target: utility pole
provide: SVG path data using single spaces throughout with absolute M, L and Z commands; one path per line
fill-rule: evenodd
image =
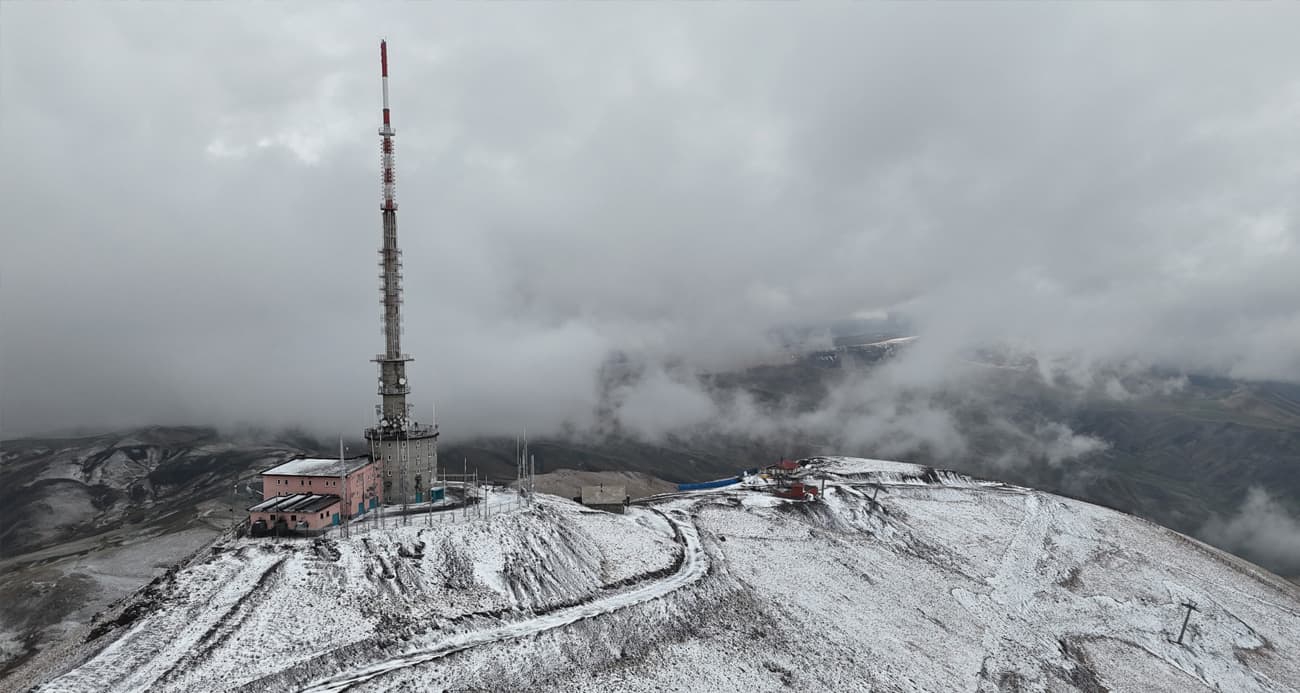
M 348 494 L 347 472 L 342 435 L 339 439 L 340 473 L 340 488 L 341 496 L 339 520 L 341 525 L 341 532 L 342 536 L 346 537 L 350 536 L 350 522 L 349 522 L 351 498 Z
M 1187 609 L 1183 623 L 1176 641 L 1172 641 L 1179 645 L 1183 645 L 1183 639 L 1187 629 L 1191 613 L 1194 611 L 1199 611 L 1195 603 L 1189 600 L 1182 603 L 1181 605 Z
M 241 524 L 238 519 L 237 509 L 240 505 L 239 488 L 239 472 L 235 471 L 232 488 L 231 511 L 231 527 L 237 533 L 241 531 L 240 524 L 246 525 L 250 524 L 247 518 Z
M 410 503 L 414 490 L 410 487 L 414 485 L 409 471 L 411 463 L 411 458 L 408 440 L 404 438 L 399 444 L 399 448 L 402 462 L 401 463 L 403 471 L 401 483 L 403 495 L 402 516 L 402 525 L 410 525 Z

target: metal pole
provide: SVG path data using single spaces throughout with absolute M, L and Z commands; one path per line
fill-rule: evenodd
M 1197 610 L 1195 604 L 1191 602 L 1184 602 L 1182 605 L 1187 609 L 1185 616 L 1176 644 L 1182 645 L 1184 637 L 1192 611 Z
M 350 498 L 347 493 L 348 488 L 347 479 L 346 466 L 342 436 L 340 434 L 339 441 L 340 469 L 340 487 L 341 497 L 339 518 L 341 526 L 341 534 L 346 537 L 349 536 L 349 524 L 348 520 L 349 514 Z
M 411 491 L 408 487 L 409 467 L 410 462 L 409 457 L 409 448 L 407 439 L 404 435 L 399 441 L 398 449 L 400 462 L 401 475 L 400 479 L 402 498 L 402 516 L 400 524 L 404 525 L 409 524 L 409 504 Z
M 434 436 L 431 442 L 429 479 L 431 480 L 428 487 L 428 493 L 430 497 L 426 499 L 429 504 L 429 509 L 430 515 L 432 514 L 433 502 L 432 494 L 433 488 L 436 484 L 437 474 L 438 448 L 438 427 L 436 415 L 436 400 L 431 405 L 432 431 Z
M 380 464 L 375 467 L 379 473 L 379 478 L 376 483 L 376 487 L 371 496 L 376 499 L 375 514 L 371 521 L 379 527 L 383 528 L 383 508 L 388 499 L 381 497 L 384 478 L 388 474 L 387 461 L 375 454 L 376 447 L 374 438 L 369 438 L 372 465 L 383 459 L 383 464 Z

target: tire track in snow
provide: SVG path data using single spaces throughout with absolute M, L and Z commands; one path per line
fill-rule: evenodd
M 212 624 L 191 650 L 176 659 L 175 663 L 153 683 L 171 685 L 178 679 L 183 679 L 196 669 L 198 664 L 212 658 L 217 650 L 225 646 L 227 640 L 240 629 L 265 598 L 266 594 L 265 589 L 269 581 L 278 577 L 288 558 L 283 556 L 263 572 L 251 589 L 218 620 Z
M 435 645 L 321 680 L 301 689 L 301 693 L 338 693 L 394 671 L 426 663 L 479 646 L 527 637 L 569 625 L 573 623 L 641 604 L 665 596 L 702 578 L 708 571 L 709 561 L 700 543 L 697 530 L 692 522 L 673 518 L 674 514 L 686 515 L 680 511 L 664 515 L 684 540 L 684 558 L 680 570 L 663 580 L 622 593 L 601 598 L 534 618 L 492 628 L 455 635 Z
M 1000 558 L 998 570 L 985 581 L 992 591 L 982 596 L 959 589 L 952 594 L 962 606 L 983 624 L 981 641 L 984 654 L 976 680 L 978 692 L 1001 686 L 995 678 L 1003 675 L 1020 676 L 1036 673 L 1021 671 L 1023 663 L 1039 661 L 1034 652 L 1041 647 L 1030 623 L 1029 612 L 1041 579 L 1036 573 L 1036 564 L 1043 555 L 1044 540 L 1051 532 L 1053 512 L 1035 494 L 1024 494 L 1023 499 L 1023 516 Z
M 144 691 L 153 689 L 160 679 L 197 643 L 231 617 L 252 594 L 264 578 L 284 562 L 285 556 L 261 556 L 222 564 L 233 572 L 222 573 L 214 572 L 177 586 L 176 590 L 194 590 L 186 609 L 156 611 L 143 618 L 130 630 L 88 661 L 41 687 L 43 693 L 79 692 L 91 690 Z M 208 585 L 208 591 L 197 592 L 198 585 Z

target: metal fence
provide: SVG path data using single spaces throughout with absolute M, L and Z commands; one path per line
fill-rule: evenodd
M 353 532 L 363 532 L 390 527 L 409 526 L 442 526 L 473 522 L 488 519 L 494 516 L 521 511 L 532 506 L 530 497 L 514 494 L 501 494 L 496 496 L 489 495 L 487 499 L 468 503 L 443 501 L 441 506 L 437 502 L 416 506 L 383 506 L 370 510 L 363 515 L 352 519 L 346 527 L 341 525 L 329 528 L 328 535 L 333 536 Z

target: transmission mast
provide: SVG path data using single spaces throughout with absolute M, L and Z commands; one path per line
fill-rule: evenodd
M 422 426 L 412 420 L 407 398 L 410 392 L 405 366 L 413 358 L 401 350 L 402 261 L 397 241 L 394 130 L 391 123 L 388 82 L 388 63 L 386 41 L 380 41 L 380 53 L 382 92 L 382 123 L 378 131 L 380 137 L 382 245 L 379 256 L 385 351 L 371 360 L 379 364 L 379 395 L 382 401 L 376 408 L 379 418 L 378 425 L 367 430 L 366 435 L 382 475 L 382 502 L 406 507 L 413 502 L 423 502 L 432 487 L 438 433 L 436 425 Z

